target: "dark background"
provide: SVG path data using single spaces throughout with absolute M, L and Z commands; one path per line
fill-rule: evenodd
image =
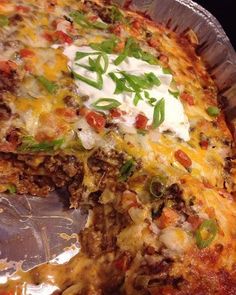
M 218 20 L 221 24 L 229 38 L 236 51 L 236 0 L 193 0 L 205 8 L 213 14 Z

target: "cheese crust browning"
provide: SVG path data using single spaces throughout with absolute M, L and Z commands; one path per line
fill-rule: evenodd
M 236 203 L 234 199 L 236 170 L 233 139 L 221 110 L 224 105 L 202 59 L 196 53 L 198 42 L 196 35 L 191 30 L 180 35 L 138 13 L 121 9 L 107 1 L 43 0 L 8 1 L 2 0 L 0 4 L 0 192 L 16 193 L 47 197 L 51 191 L 61 188 L 68 189 L 71 207 L 82 207 L 89 211 L 89 219 L 84 230 L 79 235 L 81 251 L 65 265 L 41 265 L 28 272 L 19 272 L 0 287 L 0 294 L 29 294 L 29 286 L 47 284 L 55 287 L 55 294 L 72 295 L 93 295 L 128 294 L 155 295 L 160 294 L 183 295 L 187 294 L 224 295 L 236 294 Z

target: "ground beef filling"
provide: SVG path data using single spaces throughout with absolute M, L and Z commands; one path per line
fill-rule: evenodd
M 45 197 L 49 192 L 59 188 L 65 187 L 69 189 L 75 185 L 81 186 L 83 180 L 84 172 L 83 163 L 78 160 L 74 156 L 62 155 L 47 156 L 43 155 L 17 155 L 9 153 L 0 153 L 0 185 L 5 185 L 10 184 L 15 186 L 17 193 L 22 194 L 28 194 Z

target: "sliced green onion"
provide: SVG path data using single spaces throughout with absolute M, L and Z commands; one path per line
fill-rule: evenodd
M 98 21 L 93 22 L 89 20 L 88 19 L 83 13 L 76 11 L 74 13 L 73 11 L 70 15 L 73 19 L 73 21 L 77 23 L 79 25 L 84 28 L 92 28 L 103 29 L 107 29 L 108 27 L 109 26 L 105 23 Z
M 152 196 L 154 196 L 156 198 L 161 198 L 163 195 L 165 191 L 165 186 L 159 177 L 154 177 L 151 181 L 150 183 L 149 190 Z
M 94 21 L 96 22 L 92 23 L 92 27 L 99 29 L 107 29 L 108 27 L 109 26 L 105 23 L 98 21 Z
M 215 237 L 217 233 L 218 229 L 216 221 L 212 219 L 210 219 L 202 222 L 202 223 L 197 230 L 195 234 L 196 243 L 199 249 L 202 249 L 207 247 L 211 244 Z
M 174 91 L 168 90 L 169 93 L 176 98 L 178 98 L 180 93 L 178 92 L 180 91 Z
M 120 175 L 119 179 L 122 181 L 123 181 L 127 180 L 130 175 L 131 175 L 134 170 L 135 166 L 135 163 L 133 159 L 129 159 L 131 160 L 126 161 L 124 165 L 121 167 L 120 171 Z
M 141 93 L 135 93 L 135 96 L 133 100 L 133 103 L 136 107 L 138 104 L 139 100 L 143 99 L 142 98 L 140 94 Z
M 158 128 L 163 122 L 165 118 L 165 101 L 163 97 L 162 99 L 157 102 L 154 108 L 153 119 L 153 126 L 154 128 Z
M 211 107 L 208 107 L 206 111 L 207 111 L 208 115 L 214 117 L 218 116 L 220 112 L 220 109 L 218 107 L 214 106 L 209 106 Z
M 152 87 L 155 85 L 156 86 L 160 86 L 161 84 L 160 80 L 159 79 L 154 73 L 150 72 L 151 73 L 148 73 L 144 75 L 148 82 L 151 88 Z
M 9 184 L 7 187 L 7 191 L 11 194 L 16 193 L 16 186 L 12 184 Z
M 3 27 L 9 25 L 9 21 L 7 16 L 3 15 L 0 15 L 0 27 Z
M 97 81 L 91 80 L 73 71 L 72 72 L 73 76 L 77 79 L 82 81 L 82 82 L 86 83 L 91 86 L 97 89 L 101 90 L 103 87 L 103 80 L 101 74 L 98 74 L 97 72 Z
M 123 78 L 118 78 L 115 73 L 112 73 L 112 72 L 108 74 L 112 80 L 116 83 L 116 88 L 114 94 L 119 94 L 123 92 L 133 92 L 133 90 L 132 89 L 127 87 L 126 84 L 126 80 Z
M 54 82 L 49 80 L 43 76 L 38 76 L 37 79 L 40 83 L 47 91 L 48 92 L 51 94 L 55 93 L 57 91 L 58 87 L 58 85 Z
M 38 143 L 34 140 L 34 138 L 30 136 L 27 136 L 22 138 L 22 144 L 19 146 L 18 150 L 24 152 L 24 151 L 31 152 L 48 152 L 60 149 L 62 145 L 64 142 L 64 138 L 59 139 L 51 141 L 47 141 Z
M 100 51 L 111 54 L 114 50 L 119 40 L 117 37 L 113 37 L 113 38 L 106 40 L 100 43 L 92 43 L 89 45 L 92 49 Z
M 114 99 L 110 98 L 101 98 L 99 99 L 92 104 L 93 107 L 99 110 L 110 110 L 118 107 L 122 104 L 120 102 Z
M 85 57 L 92 55 L 97 55 L 100 53 L 98 52 L 78 52 L 80 51 L 76 52 L 76 54 L 75 61 L 79 60 Z
M 112 22 L 112 23 L 117 22 L 122 22 L 124 20 L 124 16 L 121 12 L 116 6 L 112 6 L 109 12 Z
M 126 57 L 131 56 L 129 57 L 134 57 L 138 59 L 141 59 L 149 63 L 150 64 L 156 64 L 158 63 L 156 58 L 152 55 L 151 54 L 144 51 L 140 48 L 139 44 L 135 42 L 133 38 L 129 37 L 126 42 L 124 50 L 115 60 L 113 64 L 118 65 L 123 62 Z
M 162 68 L 163 73 L 166 74 L 172 74 L 172 72 L 170 68 Z

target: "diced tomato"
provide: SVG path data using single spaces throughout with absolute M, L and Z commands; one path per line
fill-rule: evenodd
M 89 113 L 89 109 L 85 107 L 81 107 L 79 110 L 79 115 L 84 116 L 85 116 Z
M 159 48 L 160 44 L 159 40 L 155 37 L 153 37 L 149 39 L 148 42 L 149 45 L 154 48 Z
M 14 8 L 16 8 L 16 10 L 20 12 L 20 11 L 24 13 L 26 13 L 30 11 L 30 8 L 26 6 L 20 5 L 18 5 Z
M 134 20 L 131 25 L 132 25 L 132 26 L 134 29 L 139 30 L 142 28 L 142 24 L 140 20 Z
M 25 58 L 30 57 L 34 56 L 34 52 L 32 50 L 25 48 L 23 49 L 21 49 L 19 53 L 22 58 L 27 57 Z
M 111 117 L 113 118 L 117 118 L 121 116 L 122 114 L 123 113 L 119 110 L 117 109 L 114 109 L 110 110 Z
M 6 61 L 0 61 L 0 71 L 2 71 L 7 74 L 9 74 L 12 70 L 16 70 L 17 68 L 16 62 L 15 64 L 13 61 L 8 60 Z
M 12 143 L 8 142 L 6 143 L 1 143 L 0 146 L 0 151 L 3 152 L 14 152 L 16 149 L 16 145 Z M 0 294 L 1 295 L 1 292 Z
M 56 114 L 63 117 L 67 121 L 72 121 L 77 117 L 76 110 L 72 108 L 68 108 L 70 107 L 66 108 L 57 108 L 55 111 Z
M 178 212 L 177 214 L 174 210 L 173 210 L 169 208 L 164 208 L 162 213 L 161 215 L 157 220 L 158 227 L 162 229 L 171 225 L 175 225 L 177 222 L 179 218 Z
M 110 31 L 114 34 L 118 36 L 120 36 L 122 31 L 122 25 L 120 24 L 116 24 L 118 25 L 114 25 L 110 27 Z
M 184 92 L 180 95 L 180 97 L 183 101 L 187 103 L 191 106 L 195 105 L 194 97 L 188 93 Z
M 200 143 L 199 142 L 201 148 L 205 150 L 207 150 L 209 145 L 209 142 L 206 140 L 201 140 Z
M 113 50 L 117 53 L 122 52 L 123 51 L 125 46 L 125 42 L 123 41 L 121 41 L 117 43 L 115 49 Z
M 31 63 L 26 63 L 24 66 L 25 71 L 28 71 L 26 72 L 32 73 L 33 71 L 33 67 Z
M 190 216 L 192 215 L 190 215 L 187 220 L 191 225 L 193 230 L 195 231 L 200 225 L 202 222 L 202 221 L 199 216 L 195 215 Z
M 148 120 L 147 117 L 141 114 L 138 114 L 135 119 L 135 127 L 138 129 L 145 129 L 147 125 Z
M 60 42 L 65 43 L 71 44 L 73 43 L 73 39 L 68 35 L 62 31 L 56 31 L 55 34 L 55 36 Z
M 102 131 L 104 129 L 106 121 L 104 117 L 101 114 L 91 111 L 86 115 L 86 120 L 89 125 L 98 131 Z
M 181 150 L 177 150 L 174 154 L 174 155 L 176 159 L 180 164 L 186 168 L 189 168 L 192 164 L 192 162 L 188 155 L 183 151 Z
M 53 42 L 53 38 L 52 34 L 48 32 L 44 32 L 42 35 L 42 37 L 48 41 L 49 42 Z
M 130 261 L 128 260 L 130 260 L 128 256 L 124 253 L 123 255 L 116 260 L 114 262 L 115 267 L 120 271 L 127 271 L 129 268 Z
M 160 54 L 159 59 L 163 64 L 168 65 L 169 61 L 169 60 L 168 56 L 164 54 Z

